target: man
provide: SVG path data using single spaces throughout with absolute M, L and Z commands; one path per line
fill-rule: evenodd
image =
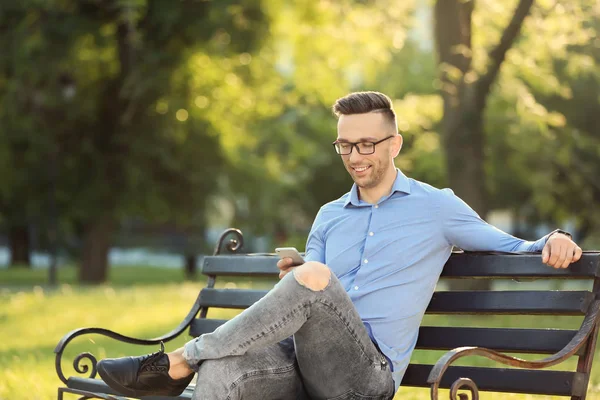
M 280 282 L 262 299 L 214 332 L 190 341 L 183 348 L 167 354 L 162 351 L 148 356 L 101 360 L 97 369 L 108 385 L 127 395 L 180 394 L 191 380 L 195 371 L 199 374 L 194 399 L 292 399 L 308 397 L 318 399 L 391 399 L 399 386 L 416 342 L 419 325 L 453 245 L 472 251 L 542 251 L 542 262 L 556 268 L 565 268 L 580 258 L 582 251 L 566 233 L 558 230 L 534 242 L 527 242 L 509 235 L 487 224 L 449 189 L 440 190 L 404 176 L 393 164 L 402 146 L 402 136 L 398 134 L 395 115 L 390 98 L 378 92 L 358 92 L 339 99 L 332 108 L 338 119 L 338 136 L 333 146 L 355 182 L 350 192 L 320 209 L 307 240 L 305 264 L 292 267 L 290 259 L 279 260 Z

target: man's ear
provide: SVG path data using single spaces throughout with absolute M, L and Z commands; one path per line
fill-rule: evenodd
M 396 158 L 400 152 L 401 149 L 403 144 L 403 138 L 401 134 L 398 134 L 396 138 L 392 139 L 394 141 L 394 145 L 392 147 L 393 155 L 392 153 L 393 158 Z

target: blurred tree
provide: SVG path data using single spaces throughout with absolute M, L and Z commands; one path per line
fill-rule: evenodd
M 228 176 L 224 190 L 228 197 L 238 199 L 234 203 L 236 225 L 250 228 L 257 233 L 272 233 L 284 229 L 290 234 L 301 233 L 303 237 L 319 207 L 348 191 L 352 182 L 330 144 L 335 139 L 336 121 L 331 112 L 331 106 L 336 99 L 354 90 L 370 89 L 375 76 L 404 45 L 408 28 L 412 22 L 413 1 L 399 2 L 388 0 L 369 2 L 350 0 L 317 2 L 304 0 L 292 3 L 276 1 L 270 3 L 271 34 L 261 50 L 249 65 L 252 76 L 256 78 L 257 85 L 236 98 L 228 85 L 216 91 L 210 99 L 213 122 L 223 134 L 224 146 L 234 168 Z M 236 103 L 241 105 L 234 119 L 227 119 L 215 110 L 218 104 Z
M 494 196 L 492 206 L 513 208 L 522 221 L 532 225 L 542 222 L 552 225 L 563 224 L 568 221 L 574 223 L 578 239 L 582 240 L 591 232 L 598 229 L 600 220 L 595 205 L 598 199 L 599 187 L 594 177 L 599 172 L 597 160 L 600 149 L 596 128 L 598 120 L 597 110 L 598 104 L 597 92 L 600 80 L 597 67 L 600 60 L 598 34 L 600 10 L 596 1 L 567 1 L 553 4 L 541 4 L 533 8 L 530 23 L 525 25 L 524 38 L 508 56 L 497 95 L 493 97 L 488 118 L 491 125 L 496 127 L 495 135 L 489 135 L 490 153 L 489 173 L 495 177 L 493 185 L 489 187 Z M 508 192 L 511 196 L 499 196 Z
M 35 68 L 40 67 L 29 64 L 28 54 L 40 39 L 32 34 L 32 20 L 17 30 L 21 17 L 15 10 L 16 4 L 2 3 L 0 10 L 0 87 L 0 148 L 1 155 L 0 174 L 3 183 L 0 189 L 0 214 L 7 231 L 10 253 L 10 265 L 30 266 L 30 226 L 41 214 L 40 208 L 44 201 L 40 194 L 40 188 L 44 188 L 47 183 L 44 173 L 46 162 L 37 155 L 43 152 L 46 141 L 44 136 L 32 141 L 31 132 L 40 130 L 41 126 L 35 116 L 39 110 L 40 94 L 36 87 Z M 16 82 L 20 79 L 25 82 L 22 86 Z
M 45 165 L 51 160 L 57 163 L 57 197 L 63 219 L 68 219 L 82 236 L 80 279 L 86 282 L 101 282 L 106 278 L 108 249 L 117 222 L 125 216 L 140 215 L 152 221 L 176 220 L 182 223 L 203 225 L 205 200 L 215 188 L 216 172 L 222 163 L 216 133 L 210 122 L 190 117 L 188 109 L 192 103 L 187 83 L 203 73 L 202 67 L 190 71 L 186 61 L 199 52 L 215 51 L 222 55 L 249 52 L 259 44 L 268 27 L 259 1 L 233 2 L 124 0 L 111 2 L 79 1 L 51 2 L 3 2 L 0 23 L 9 34 L 4 37 L 12 52 L 2 58 L 2 103 L 13 105 L 4 112 L 3 119 L 23 122 L 22 114 L 30 117 L 29 125 L 19 132 L 3 129 L 4 137 L 11 145 L 3 148 L 14 160 L 20 158 L 12 142 L 23 141 L 34 166 Z M 47 169 L 30 167 L 13 174 L 14 163 L 8 163 L 5 170 L 16 184 L 3 186 L 3 194 L 8 194 L 21 209 L 41 207 L 43 196 L 18 191 L 17 183 L 25 182 L 35 191 L 34 183 L 47 181 Z
M 473 62 L 473 53 L 478 50 L 472 47 L 472 21 L 475 1 L 438 0 L 435 5 L 435 40 L 440 72 L 441 94 L 444 101 L 444 110 L 442 124 L 442 136 L 444 145 L 449 183 L 451 188 L 484 218 L 488 212 L 484 168 L 484 114 L 488 97 L 507 53 L 517 38 L 522 25 L 532 6 L 534 0 L 520 0 L 498 42 L 488 55 L 484 68 L 477 70 Z

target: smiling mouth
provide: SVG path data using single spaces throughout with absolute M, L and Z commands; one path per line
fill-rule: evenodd
M 354 171 L 359 172 L 363 172 L 370 168 L 370 166 L 365 166 L 363 167 L 351 167 Z

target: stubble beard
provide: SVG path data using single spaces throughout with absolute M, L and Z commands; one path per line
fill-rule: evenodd
M 363 178 L 355 178 L 353 169 L 347 165 L 346 167 L 350 174 L 357 187 L 363 189 L 370 189 L 375 187 L 382 182 L 388 167 L 381 164 L 371 165 L 371 175 Z

